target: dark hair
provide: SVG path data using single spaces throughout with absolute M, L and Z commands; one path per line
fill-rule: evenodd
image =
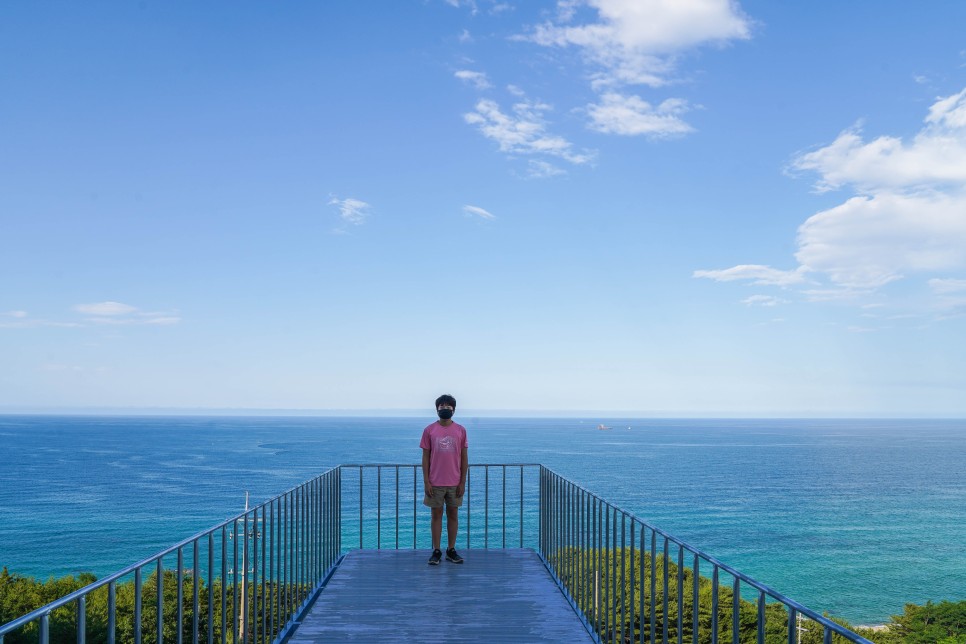
M 442 404 L 447 403 L 453 406 L 454 410 L 456 407 L 456 400 L 452 395 L 445 394 L 437 398 L 435 402 L 435 408 L 437 408 Z

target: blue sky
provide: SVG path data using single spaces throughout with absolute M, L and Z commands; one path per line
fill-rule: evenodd
M 131 3 L 3 2 L 0 14 L 0 409 L 199 409 L 395 410 L 423 408 L 444 391 L 474 412 L 619 413 L 696 416 L 964 416 L 966 405 L 966 3 L 581 0 L 554 2 L 402 0 L 397 2 Z

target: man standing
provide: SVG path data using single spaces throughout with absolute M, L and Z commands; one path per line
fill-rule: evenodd
M 436 410 L 440 420 L 431 424 L 424 429 L 420 443 L 422 450 L 422 467 L 425 493 L 423 504 L 431 508 L 431 527 L 433 551 L 428 563 L 437 566 L 442 558 L 441 546 L 442 519 L 444 504 L 446 509 L 448 545 L 445 559 L 456 564 L 463 564 L 463 559 L 455 550 L 458 528 L 458 509 L 462 503 L 468 469 L 468 442 L 465 428 L 452 420 L 456 405 L 455 397 L 443 394 L 435 402 Z

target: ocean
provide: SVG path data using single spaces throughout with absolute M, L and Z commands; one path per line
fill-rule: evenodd
M 539 462 L 613 503 L 813 609 L 860 624 L 884 623 L 907 603 L 966 599 L 966 420 L 697 420 L 456 417 L 468 429 L 471 463 Z M 242 511 L 247 490 L 254 505 L 342 463 L 417 463 L 420 432 L 433 418 L 0 416 L 0 564 L 13 572 L 43 578 L 87 571 L 104 576 Z M 601 421 L 612 429 L 598 431 Z

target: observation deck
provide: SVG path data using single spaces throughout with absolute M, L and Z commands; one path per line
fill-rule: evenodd
M 289 644 L 318 644 L 332 642 L 516 642 L 550 643 L 594 641 L 535 551 L 528 549 L 473 549 L 460 552 L 467 562 L 459 566 L 445 561 L 438 566 L 427 566 L 427 550 L 354 550 L 347 555 L 289 640 Z
M 421 466 L 409 464 L 355 464 L 338 466 L 278 496 L 0 627 L 0 642 L 65 642 L 202 643 L 431 642 L 687 642 L 798 643 L 800 630 L 822 634 L 823 643 L 869 641 L 538 464 L 471 464 L 460 519 L 459 548 L 467 563 L 427 566 L 430 543 L 428 510 L 422 507 Z

